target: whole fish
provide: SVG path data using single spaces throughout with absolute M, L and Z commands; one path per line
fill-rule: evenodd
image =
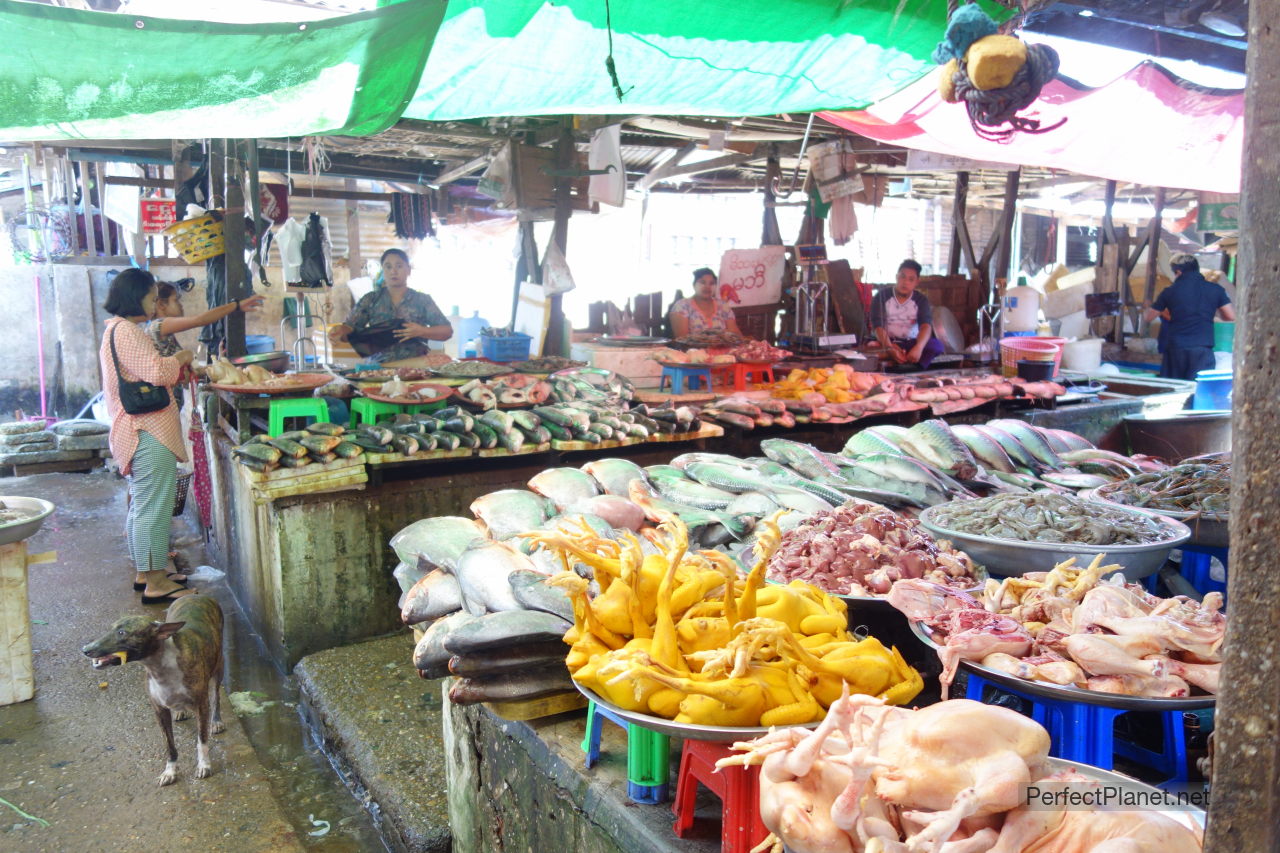
M 702 527 L 715 524 L 722 524 L 736 539 L 746 533 L 746 523 L 744 519 L 734 518 L 722 512 L 701 509 L 665 499 L 655 494 L 641 481 L 633 481 L 631 485 L 631 500 L 643 509 L 647 518 L 656 523 L 663 521 L 666 515 L 676 515 L 690 528 Z
M 574 683 L 563 661 L 547 666 L 528 669 L 521 672 L 502 674 L 486 677 L 460 677 L 450 686 L 449 697 L 452 704 L 463 705 L 494 701 L 523 701 L 574 690 Z
M 520 609 L 520 605 L 514 596 L 508 578 L 513 571 L 522 570 L 534 571 L 534 566 L 528 557 L 505 543 L 484 540 L 476 543 L 461 555 L 454 573 L 460 587 L 463 607 L 473 615 L 480 616 L 487 612 L 495 612 Z
M 531 491 L 512 489 L 495 491 L 476 499 L 470 506 L 470 511 L 484 522 L 494 539 L 505 540 L 517 534 L 538 528 L 553 514 L 554 506 L 551 501 Z
M 802 475 L 812 479 L 818 479 L 825 475 L 839 475 L 838 467 L 828 459 L 825 454 L 810 445 L 784 439 L 770 438 L 760 442 L 761 449 L 767 457 L 775 461 L 789 466 Z
M 1054 430 L 1038 427 L 1033 425 L 1032 427 L 1045 441 L 1053 452 L 1060 454 L 1069 452 L 1071 448 L 1063 439 L 1056 435 Z
M 702 484 L 738 494 L 749 491 L 767 490 L 772 482 L 759 472 L 742 466 L 741 461 L 734 459 L 732 464 L 709 461 L 693 461 L 683 468 L 685 473 Z
M 936 467 L 950 476 L 965 480 L 973 478 L 978 472 L 978 464 L 964 442 L 958 438 L 944 421 L 935 418 L 922 421 L 909 429 L 901 438 L 900 446 L 913 456 Z
M 416 566 L 424 562 L 432 566 L 443 568 L 451 572 L 456 568 L 458 558 L 474 540 L 485 536 L 485 529 L 472 518 L 450 516 L 423 519 L 412 523 L 395 534 L 389 542 L 401 562 Z
M 518 609 L 487 614 L 481 617 L 474 617 L 449 631 L 444 639 L 444 649 L 452 655 L 465 655 L 496 649 L 525 647 L 532 644 L 549 642 L 561 639 L 571 626 L 570 622 L 558 616 L 541 611 Z
M 993 477 L 1009 486 L 1019 488 L 1025 491 L 1032 491 L 1038 488 L 1042 487 L 1043 483 L 1034 476 L 1020 472 L 1004 472 L 994 470 L 990 472 Z
M 671 466 L 686 471 L 691 464 L 698 463 L 716 463 L 734 466 L 739 466 L 743 464 L 742 460 L 730 455 L 716 453 L 694 452 L 689 452 L 677 456 L 670 461 Z
M 752 516 L 758 518 L 766 516 L 776 511 L 781 506 L 771 495 L 760 491 L 754 491 L 739 494 L 724 508 L 726 513 L 735 516 Z M 817 501 L 816 497 L 811 499 Z
M 900 452 L 898 446 L 869 429 L 864 429 L 850 436 L 841 452 L 844 456 L 855 456 L 861 454 L 884 453 L 895 453 Z
M 392 573 L 404 595 L 420 580 L 432 570 L 414 564 L 399 562 Z M 403 595 L 398 606 L 402 607 L 404 603 Z
M 422 578 L 406 594 L 401 613 L 402 621 L 407 625 L 414 625 L 453 613 L 462 607 L 461 593 L 458 581 L 454 576 L 439 569 L 435 569 Z
M 828 475 L 822 482 L 802 476 L 786 466 L 772 460 L 764 460 L 756 463 L 757 469 L 771 485 L 773 492 L 784 487 L 788 487 L 801 490 L 832 506 L 838 506 L 844 503 L 848 497 L 844 492 L 850 485 L 846 479 Z
M 908 429 L 905 427 L 889 424 L 884 424 L 866 428 L 864 431 L 869 432 L 900 449 L 902 437 L 907 433 Z
M 415 648 L 413 658 L 414 665 L 426 678 L 439 678 L 448 675 L 448 662 L 454 654 L 446 649 L 444 643 L 454 630 L 480 619 L 462 610 L 449 616 L 439 619 L 427 628 Z
M 1075 490 L 1095 488 L 1114 482 L 1111 478 L 1087 473 L 1076 473 L 1048 472 L 1040 476 L 1043 481 L 1055 485 Z
M 770 497 L 782 507 L 794 511 L 792 515 L 808 516 L 832 509 L 839 504 L 833 504 L 822 498 L 799 488 L 777 487 L 770 493 Z
M 1044 466 L 1010 433 L 989 423 L 984 425 L 975 425 L 973 428 L 986 435 L 998 443 L 1014 463 L 1017 468 L 1032 473 L 1044 470 Z
M 644 511 L 628 498 L 620 495 L 598 495 L 575 504 L 570 510 L 573 513 L 587 513 L 598 517 L 607 522 L 610 528 L 637 531 L 643 526 L 645 519 Z
M 990 436 L 970 425 L 952 425 L 951 430 L 969 449 L 979 463 L 988 470 L 1011 473 L 1016 471 L 1016 466 L 1003 447 Z
M 1068 451 L 1060 457 L 1062 461 L 1076 465 L 1088 463 L 1109 463 L 1127 471 L 1129 475 L 1135 475 L 1141 472 L 1140 466 L 1127 456 L 1097 448 Z
M 505 673 L 514 673 L 563 661 L 565 657 L 565 645 L 560 641 L 521 648 L 509 649 L 496 652 L 484 652 L 462 656 L 453 656 L 447 664 L 451 674 L 468 677 L 490 677 Z
M 1012 419 L 1000 419 L 989 422 L 989 425 L 1005 431 L 1014 436 L 1038 462 L 1052 470 L 1059 470 L 1064 467 L 1064 463 L 1051 448 L 1042 435 L 1026 422 Z
M 652 485 L 661 497 L 683 504 L 706 510 L 724 510 L 734 499 L 736 494 L 686 479 L 659 479 Z
M 574 468 L 563 467 L 544 470 L 530 479 L 528 484 L 530 488 L 554 502 L 557 507 L 562 510 L 575 505 L 579 502 L 600 494 L 600 487 L 589 474 Z
M 1095 446 L 1085 438 L 1071 431 L 1061 429 L 1037 428 L 1044 434 L 1051 434 L 1059 440 L 1062 444 L 1066 445 L 1068 451 L 1093 449 Z
M 569 621 L 573 620 L 574 616 L 572 603 L 563 589 L 547 584 L 547 575 L 534 571 L 517 570 L 509 575 L 508 580 L 516 599 L 524 609 L 541 611 L 555 615 Z M 565 653 L 564 647 L 560 645 L 560 657 L 563 658 Z
M 684 471 L 679 468 L 672 465 L 661 465 L 655 465 L 647 466 L 643 469 L 645 473 L 651 481 L 655 481 L 659 479 L 687 479 Z

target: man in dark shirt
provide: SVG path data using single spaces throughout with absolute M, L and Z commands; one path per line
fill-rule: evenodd
M 1199 271 L 1198 261 L 1192 254 L 1179 253 L 1170 260 L 1176 275 L 1174 282 L 1160 294 L 1145 313 L 1147 321 L 1160 317 L 1167 328 L 1161 335 L 1164 345 L 1160 376 L 1194 381 L 1199 371 L 1215 369 L 1213 321 L 1217 315 L 1228 321 L 1235 321 L 1235 314 L 1226 291 L 1220 285 L 1207 281 Z
M 917 363 L 926 370 L 935 357 L 943 353 L 944 348 L 932 331 L 931 305 L 927 297 L 917 291 L 921 266 L 917 261 L 909 259 L 900 264 L 895 287 L 882 289 L 873 298 L 870 311 L 870 321 L 875 336 L 897 363 Z

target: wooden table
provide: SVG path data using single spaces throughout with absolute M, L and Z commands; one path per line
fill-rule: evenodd
M 29 565 L 53 562 L 56 558 L 56 552 L 29 554 L 24 540 L 0 547 L 0 706 L 30 700 L 34 694 L 34 680 L 28 596 L 27 570 Z

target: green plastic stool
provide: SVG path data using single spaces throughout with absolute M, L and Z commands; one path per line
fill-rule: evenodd
M 380 402 L 366 397 L 356 397 L 351 402 L 350 407 L 351 413 L 350 426 L 354 428 L 358 424 L 375 424 L 385 416 L 393 417 L 401 413 L 415 414 L 431 412 L 445 407 L 443 401 L 432 403 L 409 405 L 404 405 Z
M 627 734 L 628 750 L 627 768 L 628 796 L 633 802 L 653 804 L 665 802 L 668 798 L 669 782 L 670 737 L 628 722 L 601 708 L 593 701 L 589 703 L 586 732 L 581 747 L 586 754 L 585 767 L 590 768 L 599 758 L 603 722 L 607 720 L 621 726 Z
M 268 434 L 272 437 L 278 436 L 285 431 L 284 426 L 285 418 L 306 417 L 311 422 L 324 422 L 328 420 L 329 414 L 327 403 L 322 398 L 306 397 L 272 399 L 269 406 L 268 427 Z

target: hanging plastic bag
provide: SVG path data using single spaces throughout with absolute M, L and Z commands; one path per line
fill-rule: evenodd
M 549 243 L 542 262 L 542 281 L 545 295 L 549 296 L 562 294 L 573 290 L 576 286 L 566 260 L 556 242 L 552 239 Z

